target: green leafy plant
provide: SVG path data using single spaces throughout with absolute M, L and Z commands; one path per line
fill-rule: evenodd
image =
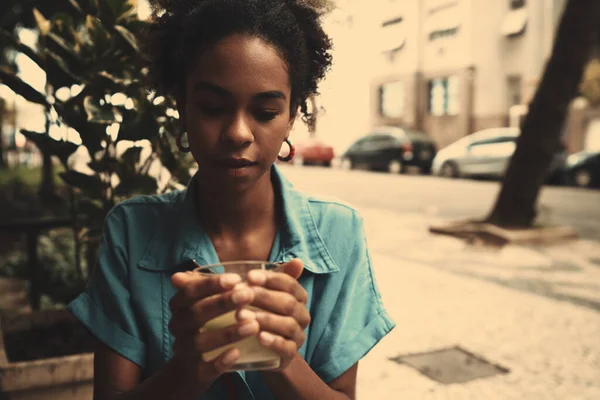
M 148 92 L 143 83 L 146 74 L 137 39 L 148 22 L 139 20 L 134 6 L 128 0 L 66 0 L 56 6 L 53 15 L 47 17 L 35 8 L 31 11 L 38 39 L 37 46 L 31 47 L 19 40 L 18 29 L 13 32 L 0 30 L 0 41 L 4 48 L 24 54 L 46 71 L 46 92 L 40 92 L 21 79 L 14 67 L 6 63 L 0 66 L 0 81 L 30 102 L 42 105 L 47 113 L 46 132 L 20 131 L 45 154 L 60 162 L 65 170 L 59 174 L 71 189 L 70 199 L 72 216 L 77 221 L 74 225 L 75 261 L 78 270 L 83 247 L 88 248 L 88 263 L 95 258 L 94 248 L 99 242 L 102 224 L 109 210 L 121 200 L 139 194 L 150 194 L 167 190 L 189 179 L 190 158 L 183 157 L 176 148 L 173 134 L 177 123 L 174 101 Z M 79 135 L 80 140 L 58 140 L 48 135 L 52 125 L 65 127 Z M 159 186 L 157 171 L 166 169 L 172 178 Z M 84 165 L 73 161 L 73 153 L 80 155 L 82 149 L 88 160 Z

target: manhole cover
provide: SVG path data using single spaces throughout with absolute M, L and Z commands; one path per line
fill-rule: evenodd
M 444 349 L 424 353 L 403 355 L 390 359 L 400 364 L 406 364 L 416 369 L 424 375 L 443 384 L 462 383 L 477 379 L 490 377 L 495 375 L 508 373 L 509 369 L 493 364 L 480 357 L 469 352 L 457 346 L 452 348 Z

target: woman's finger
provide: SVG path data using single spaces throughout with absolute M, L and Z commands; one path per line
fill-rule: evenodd
M 286 273 L 271 271 L 257 270 L 253 270 L 248 273 L 247 280 L 250 285 L 261 286 L 270 289 L 289 293 L 297 299 L 300 303 L 306 304 L 308 300 L 308 293 L 296 279 Z
M 293 340 L 288 340 L 278 335 L 270 333 L 271 332 L 261 331 L 258 336 L 258 339 L 261 345 L 274 351 L 284 359 L 290 360 L 295 356 L 298 350 L 297 344 Z
M 252 286 L 251 288 L 254 292 L 254 299 L 251 304 L 256 307 L 268 312 L 285 316 L 289 316 L 295 319 L 303 330 L 310 324 L 310 315 L 304 304 L 298 301 L 295 297 L 288 293 L 280 291 L 272 290 L 259 286 Z
M 300 277 L 304 269 L 304 265 L 302 260 L 298 258 L 294 258 L 288 262 L 283 264 L 280 269 L 286 274 L 290 276 L 296 280 Z
M 270 333 L 278 335 L 295 342 L 298 348 L 302 346 L 306 338 L 305 333 L 298 323 L 294 318 L 287 316 L 282 316 L 262 311 L 254 311 L 255 317 L 258 322 L 261 331 L 266 331 Z M 242 313 L 241 310 L 238 315 Z
M 198 301 L 206 297 L 232 289 L 243 280 L 236 274 L 220 274 L 212 276 L 207 276 L 192 272 L 180 273 L 174 274 L 171 280 L 178 291 L 169 302 L 171 310 L 186 308 Z
M 232 367 L 240 357 L 240 350 L 234 347 L 226 351 L 210 363 L 201 363 L 198 373 L 198 377 L 202 382 L 207 382 L 209 386 L 213 382 Z
M 218 330 L 210 331 L 204 331 L 191 335 L 186 336 L 182 339 L 176 340 L 173 346 L 174 353 L 189 357 L 203 357 L 203 354 L 237 342 L 248 337 L 255 336 L 259 333 L 259 325 L 257 321 L 248 320 L 237 323 Z M 205 360 L 204 361 L 210 362 L 214 360 Z
M 243 284 L 239 284 L 234 290 L 224 293 L 213 295 L 202 300 L 198 301 L 188 308 L 175 311 L 169 325 L 170 332 L 175 336 L 196 331 L 203 327 L 207 322 L 221 315 L 249 304 L 254 300 L 254 293 L 250 288 Z

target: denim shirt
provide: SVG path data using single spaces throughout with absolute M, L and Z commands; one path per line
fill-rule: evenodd
M 139 196 L 118 204 L 106 218 L 97 266 L 92 273 L 87 289 L 67 307 L 97 338 L 122 356 L 141 367 L 144 379 L 155 373 L 172 357 L 173 338 L 167 328 L 170 318 L 169 301 L 176 292 L 169 280 L 184 260 L 194 259 L 201 265 L 219 263 L 218 257 L 210 239 L 196 219 L 194 178 L 187 189 L 154 196 Z M 374 277 L 361 216 L 353 208 L 338 201 L 305 195 L 294 188 L 275 165 L 270 173 L 277 195 L 281 198 L 284 218 L 279 230 L 278 248 L 272 252 L 270 261 L 288 261 L 296 257 L 303 260 L 305 269 L 299 281 L 309 294 L 307 306 L 312 319 L 306 330 L 306 341 L 298 352 L 325 383 L 338 377 L 357 362 L 395 326 L 384 307 Z M 233 373 L 233 382 L 238 400 L 273 399 L 259 371 Z M 227 398 L 228 388 L 220 378 L 201 399 L 212 400 Z

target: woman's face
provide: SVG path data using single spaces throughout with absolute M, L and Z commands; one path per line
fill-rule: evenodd
M 231 35 L 204 51 L 191 66 L 186 81 L 185 99 L 178 104 L 192 153 L 199 166 L 198 172 L 205 183 L 218 186 L 228 191 L 244 190 L 250 187 L 270 170 L 292 126 L 295 116 L 290 113 L 291 86 L 286 64 L 275 47 L 256 37 L 241 35 Z

